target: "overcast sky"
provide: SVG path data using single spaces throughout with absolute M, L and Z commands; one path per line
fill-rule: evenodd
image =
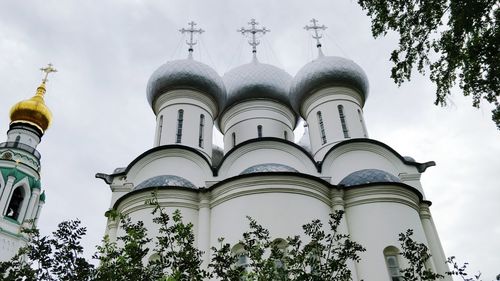
M 125 1 L 121 0 L 67 1 L 0 1 L 0 132 L 6 132 L 9 124 L 8 113 L 11 106 L 18 101 L 32 96 L 41 79 L 40 67 L 52 62 L 59 72 L 49 77 L 46 101 L 54 116 L 53 124 L 44 137 L 38 149 L 42 154 L 42 185 L 48 197 L 38 224 L 44 234 L 49 234 L 61 220 L 79 218 L 88 229 L 84 244 L 89 257 L 102 237 L 105 225 L 104 213 L 109 207 L 110 191 L 107 185 L 93 176 L 98 172 L 111 173 L 115 167 L 124 167 L 139 154 L 152 147 L 155 128 L 155 117 L 146 100 L 145 91 L 148 78 L 155 69 L 168 60 L 186 58 L 185 38 L 176 31 L 194 19 L 205 31 L 195 49 L 195 58 L 213 67 L 221 75 L 232 68 L 250 61 L 250 49 L 245 39 L 235 31 L 253 18 L 271 30 L 262 40 L 259 50 L 259 60 L 282 68 L 293 75 L 315 56 L 314 42 L 303 28 L 313 16 L 328 26 L 323 42 L 325 54 L 341 56 L 354 60 L 365 70 L 370 82 L 370 93 L 364 109 L 369 136 L 387 144 L 403 155 L 410 155 L 420 162 L 434 160 L 438 164 L 421 175 L 426 197 L 433 202 L 431 209 L 446 255 L 455 255 L 461 261 L 469 261 L 471 273 L 481 269 L 485 280 L 492 280 L 500 271 L 500 135 L 490 118 L 491 107 L 486 104 L 480 109 L 471 108 L 471 98 L 463 97 L 457 89 L 450 98 L 446 108 L 433 106 L 435 88 L 426 77 L 416 75 L 399 89 L 389 78 L 391 65 L 388 58 L 398 39 L 394 34 L 376 40 L 371 37 L 369 19 L 354 1 L 341 0 L 277 1 L 262 0 L 246 1 Z

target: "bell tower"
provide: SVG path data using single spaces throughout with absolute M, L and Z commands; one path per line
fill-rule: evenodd
M 44 100 L 48 74 L 58 71 L 49 63 L 48 66 L 39 69 L 45 74 L 33 97 L 16 103 L 10 110 L 10 125 L 7 134 L 7 141 L 0 144 L 0 260 L 7 260 L 16 254 L 19 248 L 27 241 L 27 237 L 20 230 L 32 223 L 36 224 L 40 214 L 41 209 L 45 202 L 45 194 L 41 190 L 40 172 L 41 168 L 40 162 L 41 156 L 36 149 L 52 120 L 52 115 Z

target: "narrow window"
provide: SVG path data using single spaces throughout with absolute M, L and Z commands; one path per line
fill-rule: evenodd
M 176 143 L 181 143 L 182 136 L 183 118 L 183 109 L 179 109 L 181 110 L 178 110 L 178 117 L 177 122 L 178 120 L 177 126 Z
M 288 136 L 287 131 L 284 131 L 284 139 L 287 140 L 288 140 Z
M 287 252 L 288 243 L 284 239 L 278 238 L 272 242 L 272 248 L 277 253 L 276 257 L 282 257 L 286 256 Z M 279 258 L 274 260 L 274 267 L 277 269 L 284 268 L 284 264 L 283 259 Z
M 399 265 L 398 257 L 400 253 L 399 249 L 393 246 L 389 246 L 385 248 L 383 252 L 390 279 L 388 280 L 395 281 L 400 281 L 402 280 L 401 275 L 401 271 Z
M 391 279 L 389 280 L 394 281 L 401 281 L 401 276 L 400 269 L 398 263 L 397 256 L 395 255 L 387 255 L 386 257 L 386 261 L 389 273 Z
M 14 191 L 10 200 L 9 204 L 7 208 L 6 217 L 8 217 L 17 221 L 21 210 L 22 203 L 24 198 L 24 191 L 22 187 L 17 187 Z
M 257 128 L 258 138 L 261 138 L 262 136 L 262 125 L 258 125 Z
M 248 267 L 249 263 L 249 261 L 248 254 L 246 252 L 242 252 L 237 254 L 237 259 L 236 266 L 239 267 L 244 267 L 244 268 Z
M 231 252 L 236 258 L 235 266 L 239 267 L 243 267 L 246 270 L 250 262 L 248 253 L 244 250 L 243 245 L 239 244 L 237 244 L 232 248 Z M 243 279 L 241 280 L 246 280 L 244 279 Z
M 21 136 L 19 135 L 17 136 L 16 136 L 13 147 L 15 148 L 19 146 L 19 144 Z
M 321 111 L 318 111 L 317 114 L 318 121 L 320 132 L 320 133 L 322 144 L 326 144 L 327 141 L 325 132 L 323 120 Z
M 363 130 L 364 137 L 367 137 L 367 132 L 365 124 L 363 118 L 361 111 L 359 109 L 357 110 L 360 122 L 362 126 Z
M 235 147 L 236 145 L 236 135 L 234 131 L 232 134 L 232 146 Z
M 344 136 L 344 138 L 349 138 L 349 134 L 348 129 L 346 123 L 345 116 L 343 111 L 343 107 L 342 105 L 338 105 L 338 110 L 341 123 Z
M 158 144 L 157 144 L 159 147 L 161 140 L 162 133 L 163 123 L 163 115 L 161 115 L 159 119 L 158 136 Z
M 204 127 L 205 117 L 202 113 L 200 116 L 199 133 L 199 143 L 198 143 L 200 148 L 203 148 L 204 144 L 203 145 L 204 139 Z

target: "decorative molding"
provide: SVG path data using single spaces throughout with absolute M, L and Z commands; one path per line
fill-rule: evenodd
M 297 122 L 297 118 L 292 110 L 286 106 L 277 102 L 269 100 L 265 100 L 255 99 L 257 100 L 245 101 L 237 104 L 233 106 L 228 110 L 219 118 L 218 123 L 219 127 L 223 133 L 228 131 L 233 125 L 228 128 L 226 128 L 231 121 L 232 120 L 238 117 L 239 114 L 250 111 L 259 110 L 274 112 L 286 118 L 289 123 L 285 125 L 291 128 L 292 131 L 295 127 Z M 264 116 L 260 116 L 262 117 L 256 119 L 273 119 L 271 118 L 267 118 Z
M 309 113 L 316 107 L 324 103 L 343 100 L 355 103 L 358 107 L 363 108 L 363 99 L 360 94 L 356 91 L 350 88 L 337 86 L 338 87 L 328 87 L 313 93 L 306 98 L 303 102 L 300 108 L 300 115 L 308 117 Z M 324 101 L 320 100 L 324 99 Z
M 196 104 L 197 103 L 193 103 L 174 101 L 177 99 L 183 99 L 197 101 L 208 107 L 203 109 L 208 110 L 210 116 L 212 120 L 218 115 L 218 109 L 216 101 L 205 93 L 198 91 L 184 89 L 182 90 L 174 90 L 168 91 L 162 94 L 156 98 L 154 105 L 153 110 L 156 116 L 163 108 L 171 105 L 181 103 L 193 105 L 203 108 L 204 107 Z
M 323 184 L 317 181 L 313 181 L 299 176 L 295 177 L 284 176 L 262 177 L 255 177 L 248 177 L 239 179 L 225 183 L 212 190 L 211 195 L 212 195 L 211 206 L 212 208 L 226 201 L 236 198 L 249 195 L 271 193 L 287 193 L 304 195 L 321 201 L 330 207 L 331 201 L 330 203 L 328 183 Z
M 403 204 L 412 208 L 419 213 L 420 209 L 420 197 L 411 190 L 395 185 L 385 185 L 382 183 L 379 185 L 374 185 L 357 188 L 352 188 L 346 189 L 344 198 L 345 202 L 345 207 L 347 208 L 360 205 L 372 203 L 394 203 Z

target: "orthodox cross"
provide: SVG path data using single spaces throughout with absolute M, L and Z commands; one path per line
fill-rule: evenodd
M 312 22 L 312 25 L 308 26 L 307 24 L 304 28 L 305 29 L 309 31 L 309 30 L 313 30 L 314 31 L 313 38 L 316 39 L 317 45 L 315 45 L 319 48 L 322 46 L 320 40 L 322 37 L 323 36 L 318 33 L 318 30 L 324 30 L 328 28 L 324 25 L 320 25 L 322 26 L 317 25 L 318 22 L 319 21 L 313 18 L 313 19 L 309 21 Z
M 45 73 L 44 78 L 42 80 L 43 83 L 46 83 L 48 80 L 48 75 L 53 72 L 57 72 L 57 71 L 50 62 L 46 67 L 44 67 L 40 68 L 41 71 Z
M 242 32 L 240 33 L 245 36 L 250 33 L 251 37 L 248 42 L 252 47 L 252 53 L 256 54 L 257 51 L 256 48 L 260 43 L 260 42 L 261 41 L 257 40 L 257 36 L 260 32 L 263 36 L 266 32 L 270 32 L 270 30 L 265 27 L 260 28 L 260 29 L 255 27 L 259 24 L 254 20 L 256 19 L 251 19 L 251 21 L 247 24 L 251 25 L 251 28 L 246 29 L 243 27 L 236 31 L 238 32 Z
M 197 24 L 193 21 L 192 21 L 188 23 L 189 27 L 190 28 L 183 28 L 179 30 L 182 34 L 186 33 L 190 33 L 190 37 L 188 42 L 187 40 L 186 43 L 189 47 L 188 51 L 191 53 L 193 52 L 193 46 L 197 44 L 197 41 L 194 41 L 194 36 L 192 36 L 196 33 L 202 34 L 205 31 L 201 28 L 195 29 L 195 27 Z

